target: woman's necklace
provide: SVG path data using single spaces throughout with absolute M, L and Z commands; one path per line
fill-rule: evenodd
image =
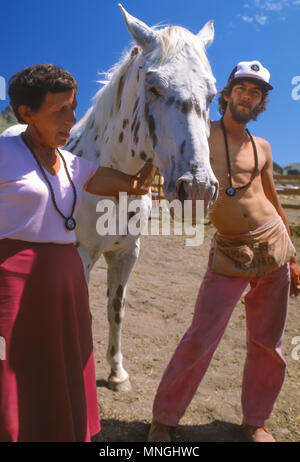
M 235 195 L 237 191 L 246 188 L 250 186 L 258 171 L 258 158 L 256 146 L 252 136 L 248 130 L 247 128 L 246 131 L 248 134 L 250 138 L 253 148 L 254 155 L 255 161 L 255 165 L 254 170 L 248 183 L 242 186 L 237 187 L 233 187 L 232 182 L 232 175 L 230 158 L 228 144 L 227 136 L 225 128 L 223 121 L 223 119 L 220 120 L 224 136 L 226 151 L 227 160 L 228 168 L 229 181 L 230 187 L 226 189 L 226 194 L 231 197 Z
M 48 186 L 50 190 L 53 203 L 56 210 L 62 217 L 65 221 L 65 226 L 68 231 L 73 231 L 76 226 L 76 222 L 73 216 L 76 204 L 77 196 L 76 189 L 71 177 L 67 168 L 66 162 L 61 152 L 57 148 L 59 155 L 63 162 L 67 177 L 72 187 L 73 191 L 73 197 L 74 195 L 71 214 L 68 218 L 65 216 L 58 207 L 56 201 L 54 191 L 50 182 L 48 179 L 46 174 L 39 160 L 32 149 L 31 149 L 23 135 L 22 134 L 22 139 L 32 154 L 35 159 Z

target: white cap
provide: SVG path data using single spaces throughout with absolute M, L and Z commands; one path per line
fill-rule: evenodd
M 265 68 L 262 65 L 259 61 L 255 60 L 256 61 L 251 61 L 239 62 L 230 75 L 228 82 L 230 82 L 233 80 L 243 78 L 260 80 L 260 81 L 266 89 L 271 90 L 274 88 L 269 84 L 270 76 L 270 72 Z

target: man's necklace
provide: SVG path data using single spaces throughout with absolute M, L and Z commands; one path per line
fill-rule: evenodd
M 32 149 L 30 147 L 24 137 L 22 136 L 24 142 L 32 154 L 35 159 L 48 186 L 49 187 L 53 203 L 56 210 L 61 216 L 65 221 L 65 226 L 68 231 L 73 231 L 76 226 L 76 222 L 73 216 L 76 204 L 77 196 L 76 189 L 71 177 L 67 168 L 66 162 L 61 152 L 57 149 L 59 155 L 63 162 L 67 177 L 72 187 L 73 191 L 73 201 L 71 215 L 68 217 L 65 216 L 58 207 L 56 201 L 54 191 L 52 187 L 51 183 L 48 179 L 46 174 L 39 160 Z
M 237 191 L 241 190 L 250 186 L 258 171 L 258 158 L 256 146 L 252 136 L 248 130 L 249 129 L 246 129 L 251 141 L 253 149 L 255 161 L 255 165 L 254 170 L 248 183 L 242 186 L 237 187 L 233 187 L 232 182 L 232 175 L 230 158 L 226 130 L 223 121 L 223 119 L 221 119 L 221 126 L 223 131 L 225 143 L 227 160 L 229 181 L 230 187 L 226 189 L 226 194 L 231 197 L 235 195 Z

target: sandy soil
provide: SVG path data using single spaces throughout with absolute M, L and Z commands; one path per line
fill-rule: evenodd
M 205 228 L 205 242 L 199 247 L 185 247 L 183 236 L 143 236 L 140 256 L 128 285 L 125 321 L 123 327 L 123 345 L 124 365 L 131 378 L 132 391 L 124 393 L 109 391 L 106 380 L 109 374 L 109 368 L 105 358 L 107 345 L 108 325 L 106 318 L 106 263 L 102 256 L 92 271 L 90 283 L 90 295 L 92 311 L 99 410 L 103 429 L 98 442 L 145 442 L 151 419 L 153 399 L 162 374 L 176 346 L 190 324 L 197 292 L 206 268 L 209 247 L 214 228 L 208 224 Z M 186 413 L 173 433 L 173 441 L 192 442 L 245 441 L 239 426 L 242 418 L 240 400 L 242 375 L 245 356 L 245 317 L 243 297 L 241 298 L 204 378 Z M 292 353 L 296 346 L 292 342 L 293 337 L 300 336 L 300 297 L 290 300 L 290 309 L 285 334 L 283 351 L 287 362 L 286 379 L 267 426 L 277 441 L 300 442 L 300 360 L 293 359 Z M 300 210 L 286 210 L 294 233 L 294 242 L 300 254 Z

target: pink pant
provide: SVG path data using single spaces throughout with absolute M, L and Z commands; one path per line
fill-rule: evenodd
M 192 323 L 177 348 L 164 374 L 156 394 L 153 409 L 154 418 L 159 422 L 171 426 L 176 426 L 193 397 L 201 380 L 205 374 L 214 352 L 224 332 L 233 310 L 249 282 L 251 287 L 245 298 L 247 326 L 247 356 L 244 369 L 242 392 L 242 406 L 245 423 L 252 425 L 262 426 L 271 413 L 275 401 L 280 391 L 284 378 L 286 364 L 281 352 L 281 346 L 288 307 L 290 279 L 288 264 L 265 276 L 251 280 L 220 275 L 211 271 L 213 251 L 212 247 L 207 271 L 199 291 Z

